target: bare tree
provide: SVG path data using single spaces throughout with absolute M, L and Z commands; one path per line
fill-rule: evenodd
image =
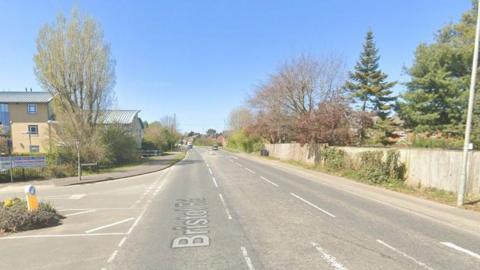
M 54 24 L 46 25 L 41 29 L 37 39 L 37 52 L 34 57 L 35 65 L 35 73 L 43 88 L 55 96 L 55 113 L 58 123 L 58 134 L 63 143 L 69 144 L 73 140 L 80 141 L 82 146 L 90 144 L 97 135 L 96 130 L 102 113 L 109 105 L 113 97 L 113 87 L 115 83 L 115 63 L 111 55 L 109 46 L 104 40 L 102 30 L 98 23 L 88 16 L 82 16 L 74 9 L 69 21 L 63 15 L 59 15 Z
M 298 122 L 302 119 L 309 119 L 313 117 L 313 113 L 318 109 L 319 104 L 330 104 L 333 102 L 340 101 L 343 95 L 343 91 L 342 87 L 345 76 L 344 60 L 336 56 L 329 56 L 318 58 L 302 55 L 284 63 L 276 74 L 272 75 L 266 83 L 257 88 L 253 96 L 249 101 L 250 105 L 256 112 L 258 116 L 257 118 L 256 129 L 264 133 L 270 133 L 269 138 L 278 142 L 286 141 L 295 139 L 297 132 Z
M 230 129 L 233 130 L 237 130 L 244 129 L 254 124 L 254 118 L 252 113 L 248 108 L 242 107 L 238 107 L 230 112 L 229 117 L 228 124 Z

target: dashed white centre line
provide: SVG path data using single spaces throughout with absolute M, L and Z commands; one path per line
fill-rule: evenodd
M 255 171 L 252 170 L 246 167 L 245 166 L 245 170 L 246 170 L 251 173 L 254 174 L 255 174 Z
M 293 196 L 305 203 L 313 207 L 327 215 L 333 218 L 337 217 L 336 216 L 329 212 L 308 201 L 299 196 L 294 193 L 289 193 Z
M 255 269 L 251 260 L 245 247 L 241 246 L 241 248 L 242 254 L 246 262 L 247 266 L 249 270 L 253 270 Z
M 210 174 L 213 175 L 213 173 L 211 169 L 209 167 L 208 169 Z
M 212 177 L 212 180 L 216 188 L 217 187 L 218 189 L 218 185 L 216 181 L 215 177 Z
M 410 260 L 414 262 L 418 265 L 426 269 L 431 270 L 435 270 L 424 263 L 422 262 L 421 262 L 405 253 L 384 242 L 381 240 L 377 239 L 376 241 L 382 245 L 397 253 Z
M 456 245 L 450 242 L 442 242 L 440 243 L 446 246 L 461 252 L 471 256 L 477 259 L 480 259 L 480 255 L 474 252 Z
M 232 217 L 230 213 L 228 207 L 227 209 L 226 203 L 222 195 L 223 194 L 219 194 L 220 199 L 225 209 L 226 214 L 227 214 L 228 219 L 232 219 Z
M 279 185 L 262 176 L 260 178 L 265 181 L 275 186 L 275 187 L 279 187 Z
M 317 243 L 313 242 L 312 241 L 312 245 L 316 248 L 317 252 L 318 250 L 321 254 L 323 259 L 332 267 L 337 270 L 349 270 L 339 262 L 337 260 L 335 257 L 329 254 L 324 250 Z

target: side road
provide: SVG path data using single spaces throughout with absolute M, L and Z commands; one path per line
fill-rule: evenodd
M 280 170 L 296 174 L 312 181 L 316 181 L 328 186 L 375 202 L 393 207 L 406 212 L 424 217 L 436 222 L 475 234 L 480 236 L 480 213 L 450 206 L 405 194 L 384 189 L 380 187 L 372 186 L 341 177 L 301 168 L 279 161 L 267 159 L 243 153 L 233 153 L 229 153 L 238 157 L 265 164 Z
M 78 177 L 74 177 L 58 178 L 46 180 L 38 180 L 26 182 L 20 182 L 0 184 L 0 191 L 22 189 L 25 185 L 29 184 L 47 186 L 64 186 L 98 182 L 125 178 L 147 174 L 163 170 L 171 166 L 184 157 L 183 152 L 175 152 L 167 155 L 157 157 L 145 163 L 138 165 L 113 169 L 109 172 L 87 175 L 82 176 L 82 181 L 78 182 Z

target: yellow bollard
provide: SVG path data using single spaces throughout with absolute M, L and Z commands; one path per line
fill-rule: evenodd
M 37 211 L 38 209 L 38 202 L 36 194 L 36 190 L 34 186 L 32 185 L 28 185 L 30 186 L 26 186 L 24 192 L 25 190 L 27 205 L 29 213 L 30 212 Z

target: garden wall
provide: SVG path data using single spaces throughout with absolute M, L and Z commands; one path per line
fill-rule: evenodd
M 448 191 L 457 191 L 461 173 L 462 157 L 462 152 L 453 150 L 444 150 L 409 148 L 394 149 L 399 152 L 401 161 L 406 167 L 406 183 L 411 186 L 436 188 Z M 319 162 L 319 155 L 322 145 L 302 145 L 295 143 L 289 144 L 267 144 L 265 148 L 269 151 L 270 156 L 284 160 L 293 160 L 307 163 L 314 164 Z M 480 194 L 480 152 L 475 151 L 470 154 L 469 177 L 467 187 L 467 192 L 475 194 Z M 370 151 L 381 151 L 385 152 L 393 148 L 359 147 L 335 147 L 343 150 L 351 160 L 356 160 L 359 152 Z

